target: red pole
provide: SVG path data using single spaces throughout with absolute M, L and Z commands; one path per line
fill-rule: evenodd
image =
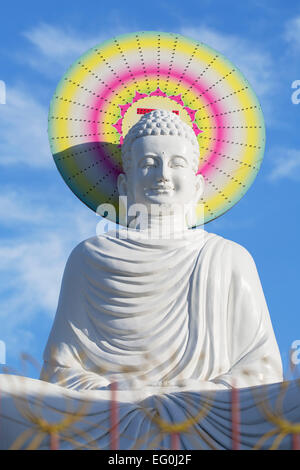
M 239 396 L 239 389 L 237 389 L 234 385 L 232 388 L 231 398 L 232 400 L 231 406 L 232 404 L 232 449 L 235 450 L 239 450 L 240 446 L 240 417 Z
M 300 450 L 300 435 L 298 434 L 293 433 L 292 436 L 292 450 Z
M 171 450 L 180 450 L 179 435 L 180 434 L 173 432 L 175 433 L 171 433 Z
M 50 433 L 50 450 L 59 450 L 59 437 L 57 433 L 53 432 L 54 433 Z
M 111 450 L 118 450 L 119 446 L 119 420 L 118 413 L 117 390 L 117 383 L 113 381 L 110 385 L 111 394 L 110 411 L 110 420 L 111 428 L 110 432 L 111 440 Z

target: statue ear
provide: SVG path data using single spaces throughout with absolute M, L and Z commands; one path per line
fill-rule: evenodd
M 204 190 L 204 184 L 205 186 L 204 178 L 202 174 L 198 174 L 196 175 L 195 176 L 195 195 L 194 199 L 190 204 L 188 210 L 186 214 L 186 220 L 188 227 L 192 227 L 196 226 L 197 221 L 196 218 L 196 210 L 200 199 L 203 194 Z
M 199 173 L 199 174 L 196 175 L 196 194 L 195 203 L 197 203 L 200 199 L 204 192 L 205 183 L 203 175 Z
M 121 196 L 127 196 L 127 178 L 125 174 L 124 173 L 120 173 L 117 180 L 117 185 L 120 197 Z

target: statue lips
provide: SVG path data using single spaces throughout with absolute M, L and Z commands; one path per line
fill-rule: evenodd
M 168 194 L 175 189 L 174 188 L 172 185 L 157 185 L 159 186 L 152 187 L 151 190 L 152 191 L 157 193 L 158 194 Z

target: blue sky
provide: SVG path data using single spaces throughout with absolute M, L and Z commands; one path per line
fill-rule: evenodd
M 253 0 L 242 2 L 220 0 L 128 2 L 90 1 L 86 2 L 55 0 L 48 2 L 29 1 L 7 2 L 1 5 L 0 54 L 0 79 L 6 84 L 6 103 L 0 105 L 0 340 L 6 341 L 7 365 L 21 372 L 23 367 L 19 355 L 25 352 L 41 363 L 43 351 L 55 313 L 64 265 L 72 248 L 85 238 L 95 235 L 99 219 L 72 194 L 58 173 L 52 159 L 47 139 L 47 115 L 49 103 L 58 82 L 71 63 L 89 48 L 115 35 L 134 31 L 153 30 L 180 33 L 202 41 L 226 55 L 248 78 L 260 100 L 266 121 L 267 139 L 265 158 L 257 178 L 245 197 L 229 212 L 219 219 L 207 225 L 206 229 L 242 244 L 254 257 L 261 279 L 284 364 L 293 341 L 300 338 L 299 296 L 300 266 L 300 223 L 300 165 L 299 132 L 300 105 L 291 103 L 292 83 L 300 78 L 300 8 L 294 0 Z M 22 371 L 34 377 L 38 375 L 34 366 Z

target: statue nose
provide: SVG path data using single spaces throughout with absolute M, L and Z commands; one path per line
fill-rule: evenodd
M 159 181 L 168 181 L 170 180 L 169 175 L 169 168 L 167 164 L 162 164 L 160 168 Z

